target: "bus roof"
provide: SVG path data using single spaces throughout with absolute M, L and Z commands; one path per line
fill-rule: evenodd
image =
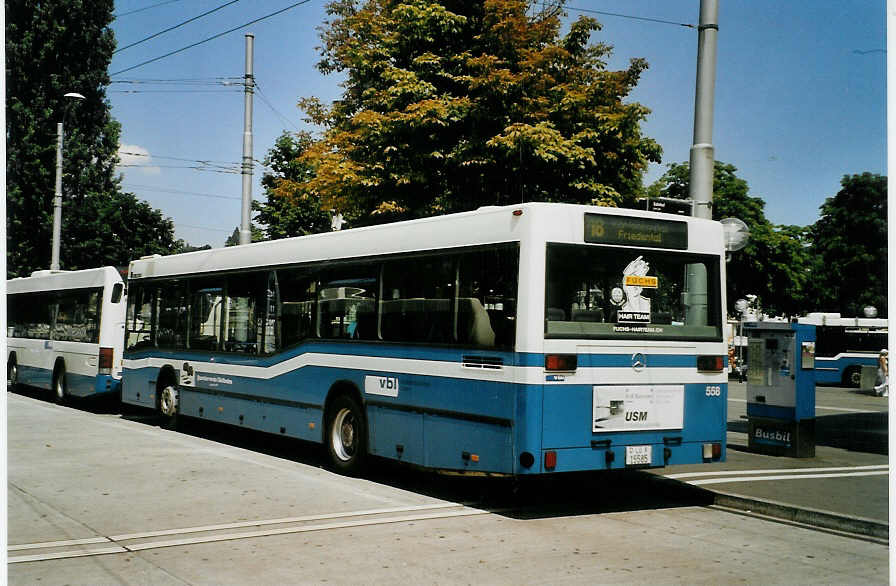
M 689 250 L 718 255 L 723 253 L 722 229 L 720 223 L 709 220 L 638 210 L 554 203 L 527 203 L 509 206 L 488 206 L 473 211 L 318 234 L 160 257 L 146 257 L 130 262 L 129 279 L 135 279 L 238 270 L 260 266 L 282 266 L 302 263 L 474 246 L 526 240 L 557 242 L 583 242 L 585 213 L 685 222 L 689 224 Z
M 844 318 L 838 313 L 809 313 L 808 315 L 797 319 L 798 323 L 816 325 L 816 326 L 853 327 L 884 328 L 888 327 L 888 318 Z
M 7 281 L 7 294 L 41 291 L 48 291 L 94 287 L 102 287 L 111 283 L 124 282 L 120 272 L 116 267 L 107 266 L 103 267 L 73 271 L 35 271 L 31 276 L 16 278 Z

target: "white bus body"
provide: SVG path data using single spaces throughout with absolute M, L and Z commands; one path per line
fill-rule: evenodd
M 37 271 L 29 277 L 7 280 L 8 323 L 7 328 L 8 351 L 7 370 L 9 385 L 22 384 L 54 391 L 59 400 L 68 395 L 82 397 L 120 391 L 126 303 L 122 276 L 113 266 L 75 271 Z

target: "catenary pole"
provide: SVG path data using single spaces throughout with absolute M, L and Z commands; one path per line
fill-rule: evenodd
M 693 202 L 692 215 L 699 218 L 711 219 L 714 169 L 714 148 L 712 142 L 714 95 L 718 25 L 718 0 L 701 0 L 698 34 L 697 73 L 696 81 L 693 144 L 690 150 L 690 196 Z M 690 263 L 687 274 L 686 313 L 686 324 L 703 325 L 708 323 L 708 277 L 705 265 L 698 263 Z
M 693 144 L 690 150 L 690 192 L 694 205 L 693 216 L 711 219 L 712 192 L 714 163 L 714 148 L 712 142 L 714 107 L 714 89 L 716 73 L 716 64 L 718 25 L 718 0 L 701 0 L 698 40 L 697 69 Z
M 51 258 L 50 270 L 60 271 L 60 248 L 61 232 L 62 210 L 62 179 L 63 157 L 62 153 L 63 145 L 63 122 L 58 122 L 57 127 L 56 172 L 55 181 L 52 239 Z
M 252 123 L 254 86 L 253 63 L 254 37 L 253 33 L 246 33 L 245 38 L 245 72 L 244 95 L 244 122 L 242 168 L 242 196 L 241 219 L 239 238 L 239 245 L 251 243 L 251 234 L 250 221 L 252 194 L 253 164 L 252 151 Z

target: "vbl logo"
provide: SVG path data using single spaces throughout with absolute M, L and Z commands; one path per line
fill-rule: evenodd
M 397 389 L 398 385 L 398 379 L 393 377 L 381 377 L 379 380 L 380 389 L 385 390 L 392 390 Z

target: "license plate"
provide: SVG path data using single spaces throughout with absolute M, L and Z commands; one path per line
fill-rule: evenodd
M 626 466 L 649 466 L 652 461 L 652 446 L 648 445 L 637 445 L 635 446 L 626 446 L 626 451 L 625 462 Z

